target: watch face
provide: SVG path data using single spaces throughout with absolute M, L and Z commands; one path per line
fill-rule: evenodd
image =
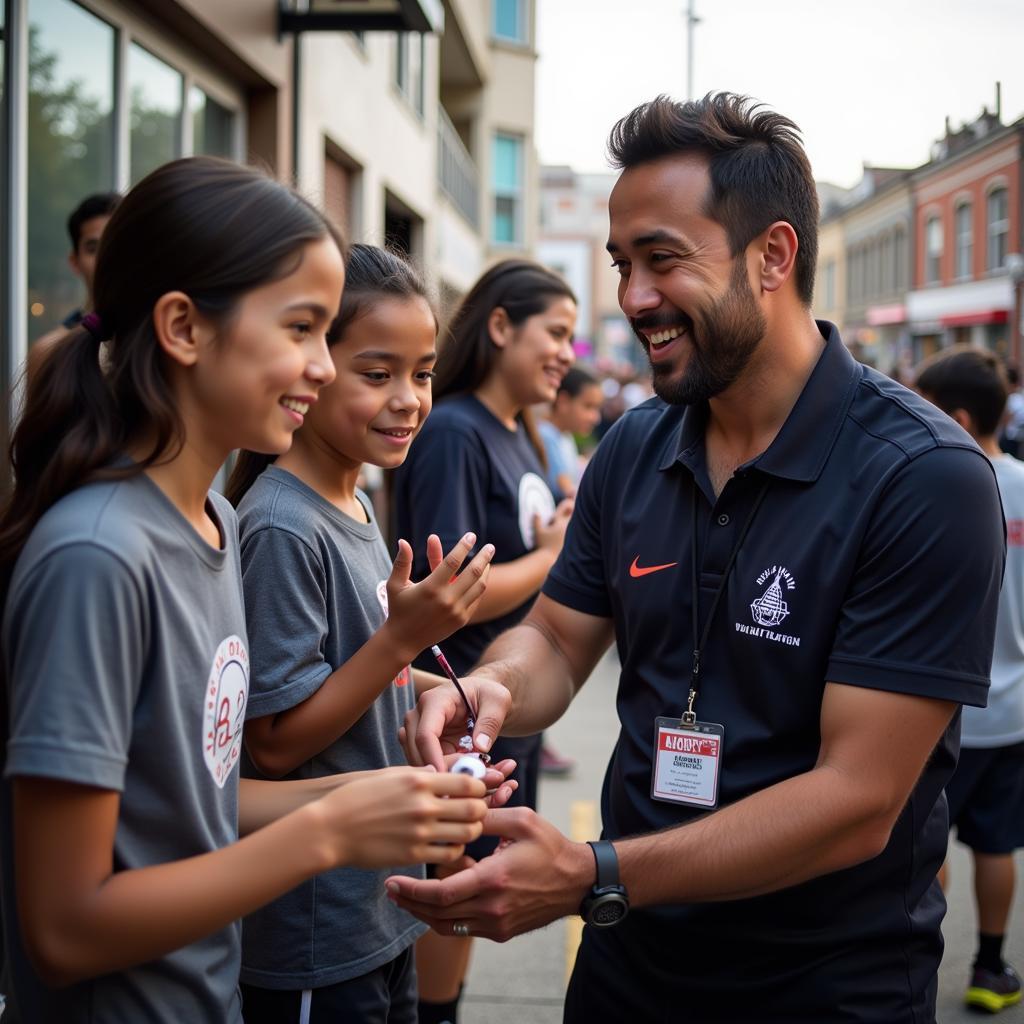
M 598 898 L 591 907 L 587 922 L 598 927 L 608 927 L 616 924 L 626 916 L 628 905 L 621 896 L 608 894 Z

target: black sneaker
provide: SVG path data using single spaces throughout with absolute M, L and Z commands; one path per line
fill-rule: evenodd
M 995 1014 L 1022 1001 L 1021 981 L 1012 967 L 1005 965 L 1002 972 L 994 972 L 982 967 L 974 966 L 970 985 L 965 994 L 965 1005 Z

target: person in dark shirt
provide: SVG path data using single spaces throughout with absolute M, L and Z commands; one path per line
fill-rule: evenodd
M 476 533 L 478 547 L 490 542 L 495 548 L 486 591 L 469 623 L 440 645 L 457 674 L 469 673 L 490 641 L 524 618 L 561 548 L 573 503 L 556 504 L 545 479 L 544 450 L 529 409 L 534 404 L 552 401 L 574 358 L 572 344 L 577 309 L 572 291 L 559 277 L 531 261 L 509 260 L 490 268 L 474 285 L 454 315 L 448 341 L 440 348 L 434 388 L 434 408 L 394 478 L 395 536 L 409 540 L 415 553 L 425 552 L 428 535 L 437 534 L 448 551 L 450 538 Z M 428 932 L 417 944 L 421 1024 L 456 1020 L 459 990 L 468 964 L 471 939 L 443 938 Z M 492 752 L 497 759 L 514 758 L 518 764 L 513 804 L 535 807 L 541 738 L 536 735 L 499 741 Z M 492 853 L 498 840 L 485 838 L 467 847 L 467 854 L 478 859 Z M 428 670 L 437 668 L 428 650 L 414 665 Z M 430 569 L 420 553 L 413 577 L 424 577 Z
M 118 193 L 97 193 L 89 196 L 82 200 L 68 218 L 67 228 L 71 243 L 68 262 L 72 270 L 83 282 L 86 292 L 84 305 L 71 311 L 58 327 L 37 339 L 30 347 L 28 361 L 28 373 L 33 376 L 35 369 L 56 341 L 81 322 L 82 318 L 94 308 L 93 283 L 100 240 L 104 230 L 121 199 Z
M 600 444 L 582 479 L 563 551 L 526 621 L 493 643 L 463 686 L 477 709 L 474 743 L 486 751 L 495 735 L 534 732 L 558 719 L 614 637 L 622 667 L 616 703 L 621 725 L 602 791 L 603 839 L 577 845 L 525 808 L 491 812 L 484 830 L 514 841 L 499 854 L 442 880 L 388 879 L 392 898 L 440 931 L 503 939 L 579 911 L 587 922 L 566 1000 L 565 1020 L 593 1024 L 622 1021 L 925 1024 L 934 1022 L 944 900 L 936 878 L 948 842 L 944 788 L 957 761 L 960 704 L 986 704 L 1006 540 L 993 466 L 965 431 L 924 399 L 853 359 L 834 327 L 812 315 L 818 212 L 813 175 L 794 123 L 735 94 L 721 93 L 683 104 L 660 98 L 635 109 L 614 127 L 609 149 L 622 172 L 611 195 L 609 251 L 619 275 L 619 301 L 651 362 L 656 396 L 626 413 Z M 416 755 L 437 765 L 464 725 L 464 713 L 441 687 L 423 695 L 405 730 Z

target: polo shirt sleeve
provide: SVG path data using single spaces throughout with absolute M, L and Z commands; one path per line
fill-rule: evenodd
M 863 539 L 861 555 L 842 607 L 826 676 L 829 681 L 984 706 L 987 697 L 1000 586 L 1005 556 L 1005 533 L 999 496 L 992 466 L 978 451 L 953 447 L 933 449 L 908 463 L 894 476 L 878 502 Z
M 444 551 L 448 552 L 467 532 L 474 532 L 478 538 L 471 555 L 491 539 L 485 536 L 488 521 L 487 492 L 490 469 L 489 459 L 478 436 L 467 430 L 447 427 L 424 433 L 417 441 L 405 499 L 408 503 L 406 511 L 412 535 L 404 538 L 412 545 L 414 557 L 414 579 L 421 579 L 430 573 L 426 558 L 426 539 L 432 532 L 439 536 Z
M 565 606 L 594 616 L 611 617 L 612 611 L 607 585 L 601 535 L 602 517 L 602 495 L 606 493 L 607 466 L 615 441 L 609 436 L 599 446 L 583 473 L 562 550 L 541 589 L 545 595 Z
M 143 684 L 148 636 L 148 607 L 140 584 L 124 560 L 103 547 L 84 542 L 58 547 L 27 573 L 10 595 L 4 640 L 11 716 L 5 775 L 46 777 L 116 791 L 123 791 L 135 708 Z
M 250 650 L 250 688 L 246 718 L 256 718 L 288 710 L 312 696 L 335 670 L 325 659 L 328 617 L 326 572 L 319 556 L 305 540 L 286 529 L 269 527 L 257 530 L 245 539 L 241 552 L 246 619 Z

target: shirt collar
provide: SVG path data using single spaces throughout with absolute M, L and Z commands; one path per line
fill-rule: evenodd
M 825 347 L 785 423 L 768 449 L 749 464 L 753 467 L 774 476 L 809 483 L 818 478 L 831 451 L 851 403 L 855 387 L 861 376 L 861 368 L 844 345 L 835 325 L 827 321 L 815 321 L 825 341 Z M 664 472 L 679 461 L 693 470 L 703 459 L 703 439 L 708 413 L 707 402 L 686 406 L 678 433 L 673 435 L 674 444 L 668 444 L 658 468 Z

